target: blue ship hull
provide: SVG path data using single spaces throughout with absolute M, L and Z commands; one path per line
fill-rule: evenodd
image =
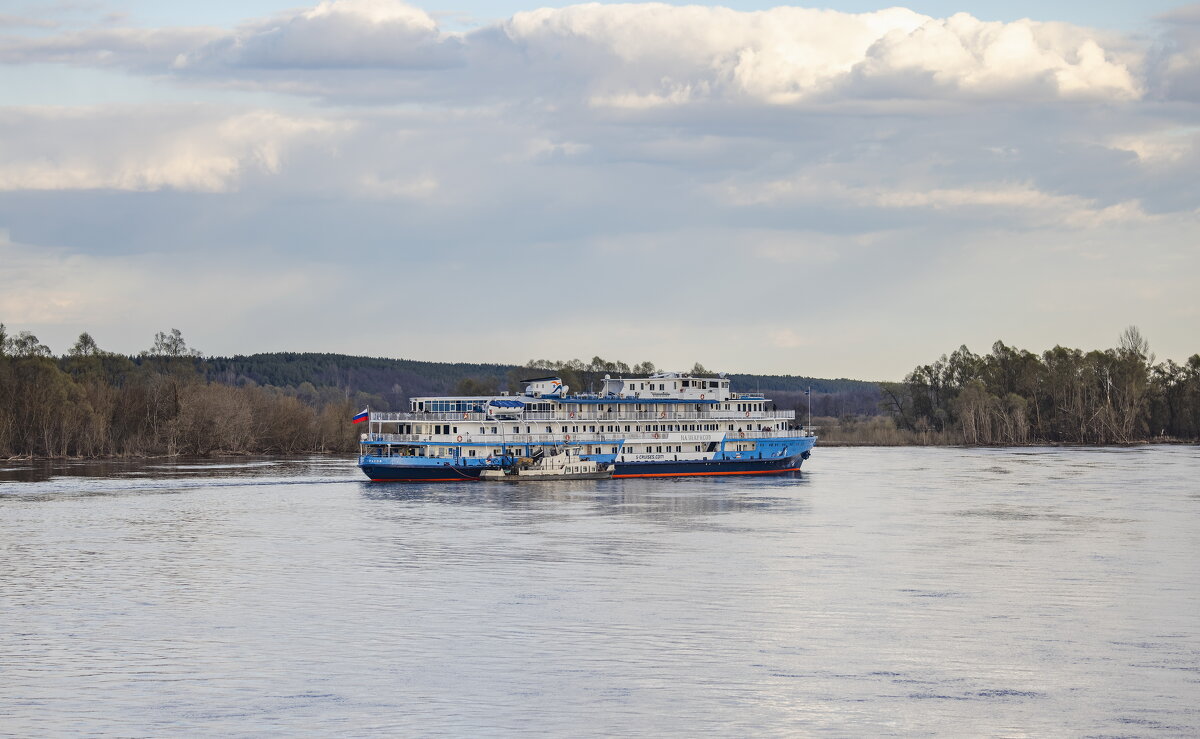
M 799 471 L 803 462 L 809 455 L 812 444 L 809 439 L 803 451 L 790 456 L 769 458 L 737 458 L 698 460 L 632 462 L 615 462 L 614 478 L 776 474 Z M 372 481 L 387 482 L 443 482 L 478 481 L 481 470 L 497 467 L 478 464 L 460 465 L 445 463 L 393 463 L 385 458 L 363 458 L 360 462 L 361 469 Z

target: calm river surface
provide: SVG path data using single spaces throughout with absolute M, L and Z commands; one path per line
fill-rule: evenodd
M 0 736 L 484 735 L 1181 736 L 1200 736 L 1200 450 L 1194 447 L 1114 449 L 818 449 L 801 475 L 785 478 L 720 478 L 527 484 L 371 484 L 344 458 L 232 460 L 6 468 L 0 472 Z

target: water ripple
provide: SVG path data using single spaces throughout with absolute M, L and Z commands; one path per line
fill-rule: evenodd
M 161 461 L 90 464 L 8 464 L 0 483 L 0 736 L 352 735 L 945 735 L 1196 736 L 1200 730 L 1200 559 L 1197 555 L 1199 456 L 1191 448 L 1137 449 L 824 449 L 801 475 L 775 479 L 618 480 L 556 485 L 368 484 L 345 458 Z

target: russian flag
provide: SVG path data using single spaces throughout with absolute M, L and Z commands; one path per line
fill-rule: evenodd
M 362 411 L 356 415 L 352 418 L 352 423 L 357 424 L 369 420 L 369 408 Z

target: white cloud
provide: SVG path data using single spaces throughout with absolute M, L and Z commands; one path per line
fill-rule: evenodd
M 1110 99 L 1135 99 L 1142 94 L 1130 67 L 1137 57 L 1105 50 L 1092 31 L 1057 23 L 1038 23 L 1027 19 L 1008 23 L 981 21 L 963 12 L 943 20 L 928 19 L 913 31 L 893 30 L 885 34 L 871 47 L 858 71 L 863 79 L 879 78 L 887 80 L 906 74 L 924 75 L 936 88 L 1003 97 L 1033 93 L 1043 97 Z
M 277 173 L 287 150 L 300 144 L 318 140 L 345 129 L 347 124 L 320 119 L 291 117 L 270 111 L 254 111 L 222 116 L 193 106 L 155 107 L 134 106 L 110 108 L 21 108 L 0 110 L 0 130 L 6 143 L 0 163 L 0 191 L 104 189 L 146 191 L 166 188 L 202 192 L 223 192 L 236 189 L 243 177 L 252 172 Z
M 457 38 L 441 34 L 434 20 L 424 11 L 397 0 L 325 0 L 316 7 L 293 15 L 250 24 L 229 35 L 212 41 L 198 49 L 181 49 L 171 64 L 175 71 L 203 70 L 206 66 L 281 69 L 438 67 L 456 62 Z
M 1133 100 L 1142 94 L 1134 71 L 1141 58 L 1118 39 L 1068 25 L 1023 20 L 1010 23 L 984 22 L 964 13 L 938 20 L 901 7 L 860 14 L 798 7 L 742 12 L 720 7 L 643 4 L 587 4 L 518 13 L 506 21 L 465 34 L 444 33 L 425 11 L 397 0 L 327 0 L 316 7 L 250 23 L 223 34 L 212 29 L 106 29 L 0 42 L 0 59 L 12 62 L 61 61 L 90 64 L 125 64 L 133 68 L 225 83 L 252 84 L 279 91 L 339 99 L 401 100 L 416 97 L 465 103 L 499 99 L 535 100 L 549 106 L 580 104 L 638 110 L 715 101 L 787 106 L 840 100 L 927 99 L 1058 99 Z M 382 75 L 383 70 L 406 73 L 402 81 Z
M 446 33 L 427 13 L 404 3 L 342 1 L 222 29 L 44 30 L 0 37 L 0 56 L 11 72 L 84 85 L 64 64 L 104 67 L 106 78 L 138 75 L 141 105 L 69 107 L 0 109 L 0 223 L 36 246 L 7 244 L 0 253 L 0 318 L 10 325 L 71 333 L 137 324 L 131 350 L 167 325 L 178 325 L 198 346 L 219 351 L 302 348 L 372 352 L 385 345 L 425 357 L 512 360 L 586 352 L 666 362 L 887 377 L 982 333 L 988 344 L 1008 325 L 1066 328 L 1048 340 L 1079 344 L 1074 330 L 1019 294 L 1037 263 L 1037 290 L 1066 294 L 1079 315 L 1152 311 L 1190 354 L 1194 330 L 1177 317 L 1196 314 L 1196 110 L 1182 93 L 1195 45 L 1179 21 L 1160 55 L 1150 43 L 1056 23 L 986 23 L 964 14 L 937 20 L 902 8 L 862 14 L 794 8 L 748 13 L 713 7 L 592 5 L 534 11 L 465 34 Z M 535 290 L 509 291 L 494 310 L 484 298 L 445 302 L 445 284 L 480 285 L 480 270 L 506 264 L 550 269 L 564 278 L 562 300 Z M 460 335 L 479 326 L 482 311 L 490 325 L 525 325 L 532 314 L 572 328 L 571 349 L 551 330 L 514 349 L 499 333 L 488 346 L 464 346 Z M 400 306 L 441 305 L 438 321 L 345 322 L 349 293 L 359 311 L 387 313 Z M 403 290 L 350 290 L 355 271 L 368 281 L 409 274 Z M 167 87 L 186 97 L 200 86 L 205 103 L 165 106 L 155 96 Z M 697 321 L 713 295 L 728 295 L 719 317 Z M 1145 289 L 1157 279 L 1170 286 L 1174 303 Z M 1134 314 L 1105 329 L 1107 337 L 1129 323 L 1154 324 Z M 1043 339 L 1003 333 L 1006 339 L 1038 348 Z
M 716 99 L 786 105 L 839 97 L 1010 97 L 1034 93 L 1044 98 L 1134 99 L 1141 93 L 1128 65 L 1136 58 L 1107 51 L 1093 32 L 1060 24 L 1044 24 L 1026 20 L 1009 23 L 985 23 L 963 13 L 941 21 L 901 8 L 858 14 L 785 6 L 757 12 L 738 12 L 724 8 L 651 4 L 609 6 L 592 4 L 519 13 L 502 26 L 531 68 L 572 82 L 587 90 L 587 98 L 593 105 L 640 108 Z M 914 85 L 914 76 L 927 82 Z
M 428 176 L 420 176 L 412 179 L 392 178 L 384 178 L 373 172 L 368 172 L 360 178 L 361 193 L 368 197 L 384 199 L 421 199 L 430 197 L 438 192 L 440 185 L 435 178 Z
M 1053 223 L 1078 228 L 1098 228 L 1112 223 L 1146 221 L 1151 218 L 1136 199 L 1104 205 L 1094 199 L 1072 194 L 1059 194 L 1043 191 L 1028 183 L 984 183 L 963 187 L 921 187 L 915 184 L 904 187 L 886 187 L 875 185 L 853 185 L 806 174 L 798 177 L 754 183 L 727 183 L 714 189 L 714 196 L 738 207 L 770 205 L 826 205 L 833 204 L 866 208 L 903 209 L 926 209 L 944 211 L 972 209 L 996 212 L 1014 225 L 1037 226 Z
M 1107 143 L 1110 147 L 1130 152 L 1136 155 L 1140 162 L 1149 166 L 1169 166 L 1184 161 L 1197 151 L 1200 140 L 1200 127 L 1192 126 L 1177 126 L 1170 128 L 1118 135 L 1111 138 Z

